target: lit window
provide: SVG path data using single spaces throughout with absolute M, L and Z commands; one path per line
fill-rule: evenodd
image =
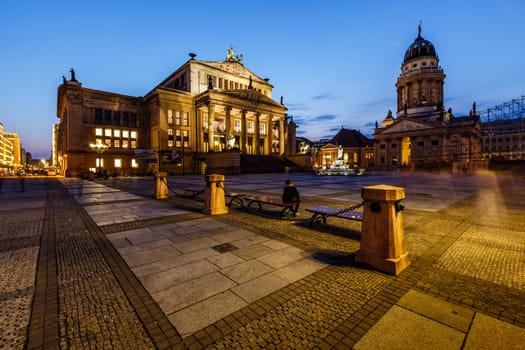
M 259 125 L 259 131 L 261 135 L 266 135 L 266 124 L 263 123 Z
M 184 147 L 189 147 L 189 132 L 188 130 L 184 130 L 183 133 L 183 143 Z
M 131 131 L 130 135 L 131 133 L 131 139 L 136 139 L 137 137 L 137 132 L 135 131 Z
M 103 129 L 101 128 L 96 128 L 95 131 L 95 135 L 98 136 L 102 136 L 103 134 Z
M 188 126 L 188 112 L 183 112 L 183 116 L 182 123 L 183 126 Z
M 208 129 L 209 125 L 208 114 L 203 114 L 202 118 L 203 124 L 204 129 Z
M 247 125 L 247 129 L 248 133 L 254 133 L 254 122 L 252 121 L 248 121 Z
M 105 129 L 105 137 L 111 137 L 112 135 L 112 130 L 110 129 Z
M 113 136 L 119 138 L 120 136 L 120 131 L 119 129 L 115 129 L 113 132 Z
M 131 148 L 133 149 L 137 148 L 137 141 L 135 140 L 131 140 Z
M 240 132 L 241 130 L 241 120 L 239 119 L 234 119 L 234 131 L 236 132 Z
M 116 168 L 120 168 L 122 166 L 121 163 L 121 159 L 115 159 L 114 162 L 114 167 Z
M 173 147 L 174 143 L 173 144 L 173 140 L 168 140 L 168 147 Z
M 127 139 L 123 139 L 122 142 L 122 148 L 128 148 L 129 146 L 129 141 Z
M 114 139 L 113 142 L 115 148 L 120 148 L 120 139 Z
M 122 137 L 125 138 L 129 138 L 129 131 L 127 130 L 123 130 L 122 133 Z
M 175 114 L 175 123 L 176 125 L 180 125 L 181 123 L 180 111 L 176 111 Z
M 175 147 L 181 147 L 181 131 L 179 130 L 175 130 L 176 141 L 175 145 L 177 146 Z
M 131 167 L 134 168 L 138 168 L 138 164 L 136 160 L 137 159 L 131 159 Z
M 167 119 L 167 123 L 169 124 L 173 124 L 173 111 L 170 109 L 168 109 Z

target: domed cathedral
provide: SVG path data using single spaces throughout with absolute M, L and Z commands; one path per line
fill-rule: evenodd
M 444 99 L 444 83 L 446 75 L 440 65 L 435 46 L 430 41 L 423 38 L 421 34 L 421 24 L 419 24 L 417 36 L 412 44 L 407 48 L 401 68 L 401 73 L 396 81 L 397 97 L 397 112 L 395 118 L 389 110 L 380 127 L 376 124 L 374 135 L 376 164 L 386 169 L 403 167 L 418 168 L 429 168 L 459 166 L 463 169 L 468 168 L 468 163 L 480 158 L 481 144 L 480 140 L 481 122 L 474 105 L 468 116 L 462 117 L 454 117 L 450 108 L 445 112 Z
M 189 59 L 143 97 L 127 96 L 115 93 L 84 88 L 76 79 L 72 68 L 70 81 L 63 77 L 63 84 L 58 87 L 57 115 L 60 119 L 58 145 L 63 160 L 63 169 L 67 176 L 77 176 L 94 172 L 112 175 L 152 173 L 159 170 L 171 174 L 237 173 L 243 172 L 241 159 L 256 159 L 249 164 L 257 164 L 272 160 L 280 160 L 295 153 L 296 124 L 286 113 L 287 109 L 281 101 L 275 101 L 272 97 L 272 86 L 267 79 L 261 78 L 244 66 L 242 55 L 236 55 L 230 46 L 224 61 L 195 60 L 196 55 L 190 52 Z
M 443 89 L 445 77 L 443 70 L 439 65 L 439 59 L 433 44 L 421 36 L 421 24 L 418 27 L 418 36 L 406 51 L 400 74 L 396 84 L 397 92 L 397 118 L 408 117 L 415 118 L 427 121 L 435 121 L 442 117 L 441 112 L 444 98 Z

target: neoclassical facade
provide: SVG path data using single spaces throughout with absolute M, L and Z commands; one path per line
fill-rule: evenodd
M 397 95 L 397 111 L 395 119 L 390 110 L 380 126 L 376 124 L 374 135 L 375 164 L 385 168 L 409 167 L 416 168 L 448 167 L 456 163 L 467 163 L 480 159 L 481 155 L 481 122 L 474 103 L 473 108 L 468 116 L 458 117 L 453 116 L 451 108 L 445 111 L 444 102 L 444 86 L 445 74 L 439 63 L 438 55 L 433 44 L 421 36 L 421 26 L 418 26 L 418 36 L 406 51 L 399 76 L 396 83 Z
M 286 114 L 287 109 L 283 104 L 272 99 L 272 85 L 246 68 L 242 63 L 242 56 L 235 55 L 231 47 L 224 62 L 195 60 L 195 54 L 191 54 L 189 60 L 143 97 L 134 97 L 84 88 L 76 79 L 73 70 L 69 80 L 65 80 L 58 90 L 57 114 L 60 119 L 58 137 L 60 158 L 67 175 L 76 176 L 83 172 L 103 169 L 111 173 L 142 173 L 159 169 L 172 173 L 205 173 L 208 160 L 214 153 L 229 152 L 247 155 L 266 155 L 285 156 L 295 154 L 295 125 Z

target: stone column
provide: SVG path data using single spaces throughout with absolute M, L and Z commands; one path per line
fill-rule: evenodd
M 210 103 L 208 106 L 208 140 L 209 152 L 213 152 L 215 151 L 214 138 L 214 128 L 215 114 L 215 110 L 214 105 Z
M 266 129 L 265 148 L 266 154 L 270 155 L 272 151 L 272 123 L 273 115 L 269 114 L 267 118 L 266 125 Z
M 203 213 L 211 215 L 217 215 L 224 214 L 228 212 L 228 208 L 226 207 L 224 191 L 224 175 L 215 174 L 206 175 L 205 200 L 205 208 L 203 209 Z
M 285 124 L 284 126 L 285 120 L 284 122 L 284 117 L 280 117 L 279 124 L 280 125 L 279 134 L 280 139 L 279 142 L 279 155 L 283 155 L 284 154 L 285 140 Z
M 195 119 L 195 151 L 197 152 L 201 152 L 202 148 L 203 138 L 202 121 L 201 119 L 202 117 L 198 108 L 195 108 L 192 112 L 195 116 L 194 121 Z
M 257 155 L 261 154 L 260 153 L 259 151 L 260 141 L 260 114 L 258 111 L 255 115 L 255 121 L 254 125 L 255 131 L 254 129 L 255 146 L 255 150 L 254 154 Z
M 363 219 L 361 237 L 361 243 L 360 250 L 356 253 L 355 261 L 369 265 L 381 271 L 397 275 L 410 264 L 409 258 L 404 243 L 404 235 L 402 215 L 403 206 L 399 202 L 405 198 L 404 188 L 386 185 L 375 185 L 362 188 L 362 197 L 364 201 Z
M 225 134 L 227 137 L 230 133 L 231 135 L 231 108 L 230 106 L 226 106 L 225 109 L 225 124 L 226 122 L 225 130 Z
M 240 147 L 241 153 L 246 153 L 247 135 L 247 126 L 246 117 L 247 111 L 242 109 L 241 114 L 241 142 Z

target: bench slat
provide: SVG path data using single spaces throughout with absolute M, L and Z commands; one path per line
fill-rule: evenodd
M 310 226 L 313 226 L 314 221 L 326 223 L 326 218 L 331 216 L 332 217 L 337 217 L 352 220 L 359 221 L 363 221 L 363 213 L 355 211 L 343 211 L 342 209 L 324 206 L 318 206 L 309 208 L 305 210 L 313 213 L 310 223 Z

